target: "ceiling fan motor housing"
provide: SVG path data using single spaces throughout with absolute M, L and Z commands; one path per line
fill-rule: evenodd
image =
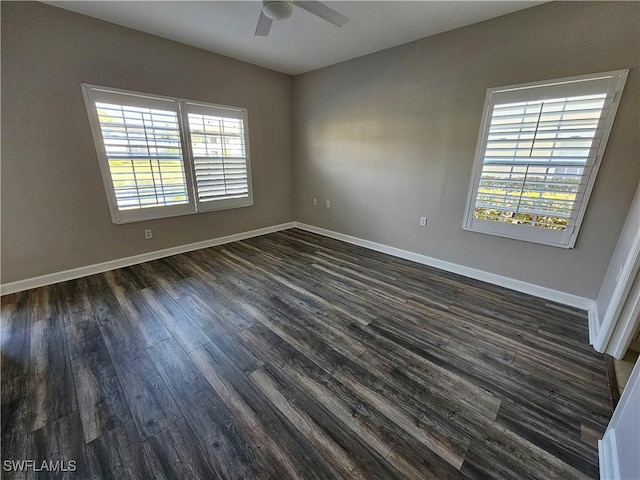
M 274 20 L 282 20 L 288 18 L 292 15 L 293 7 L 293 0 L 264 0 L 263 3 L 263 11 L 266 16 Z

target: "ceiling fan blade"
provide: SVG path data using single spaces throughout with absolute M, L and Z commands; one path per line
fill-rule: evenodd
M 264 12 L 261 11 L 255 32 L 255 36 L 268 36 L 273 22 L 273 20 L 265 15 Z
M 294 1 L 294 5 L 295 5 L 339 27 L 341 27 L 350 21 L 348 18 L 328 6 L 322 2 L 318 1 Z

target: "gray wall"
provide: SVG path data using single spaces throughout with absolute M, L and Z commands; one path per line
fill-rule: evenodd
M 298 221 L 592 299 L 596 298 L 639 179 L 639 17 L 640 5 L 636 2 L 554 2 L 335 65 L 294 78 L 294 216 Z M 575 250 L 568 250 L 463 231 L 462 224 L 486 88 L 624 68 L 632 68 Z M 418 227 L 419 216 L 429 217 L 427 229 Z M 323 207 L 325 199 L 332 200 L 331 208 Z M 313 197 L 320 198 L 319 206 L 312 206 Z
M 2 284 L 13 281 L 286 222 L 292 221 L 291 77 L 222 56 L 35 2 L 2 2 L 2 195 Z M 80 86 L 83 82 L 248 108 L 254 195 L 254 207 L 122 225 L 112 225 L 101 180 Z M 144 228 L 153 228 L 154 239 L 144 240 Z

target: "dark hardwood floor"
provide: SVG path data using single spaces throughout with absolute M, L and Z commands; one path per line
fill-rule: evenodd
M 53 474 L 3 471 L 3 478 L 186 479 L 458 479 L 489 478 L 522 479 L 598 478 L 597 438 L 601 438 L 611 414 L 604 359 L 588 345 L 586 313 L 295 229 L 2 297 L 2 469 L 8 460 L 74 460 L 77 471 Z

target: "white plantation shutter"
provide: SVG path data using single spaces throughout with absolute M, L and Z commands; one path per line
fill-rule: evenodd
M 246 129 L 246 116 L 242 110 L 223 109 L 195 104 L 185 104 L 184 109 L 186 114 L 195 174 L 195 184 L 197 199 L 201 209 L 215 209 L 230 205 L 243 205 L 251 202 L 250 193 L 249 162 L 247 152 Z
M 122 210 L 188 203 L 187 187 L 183 162 L 177 113 L 171 111 L 96 102 L 96 107 L 106 154 L 113 183 L 118 208 Z
M 606 143 L 626 76 L 626 70 L 528 85 L 488 90 L 464 228 L 471 230 L 557 246 L 573 247 Z
M 88 85 L 82 85 L 113 223 L 121 223 L 251 205 L 252 199 L 245 110 L 197 103 L 171 98 Z

